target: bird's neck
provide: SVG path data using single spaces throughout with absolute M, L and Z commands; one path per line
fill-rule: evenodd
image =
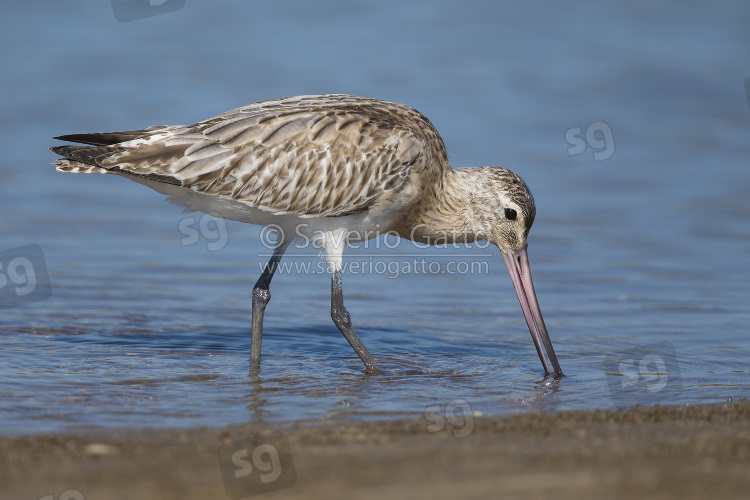
M 476 185 L 474 168 L 449 169 L 442 170 L 440 178 L 433 182 L 413 208 L 406 215 L 396 231 L 404 238 L 422 243 L 436 244 L 457 243 L 469 243 L 483 238 L 477 224 L 471 202 L 473 189 Z

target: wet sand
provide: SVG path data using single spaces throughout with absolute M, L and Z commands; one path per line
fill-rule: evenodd
M 474 416 L 471 429 L 463 419 L 454 427 L 447 421 L 416 419 L 382 422 L 360 422 L 338 425 L 330 423 L 275 427 L 254 425 L 178 430 L 83 431 L 48 435 L 0 437 L 0 498 L 7 499 L 78 499 L 218 499 L 252 497 L 266 489 L 281 488 L 264 494 L 261 498 L 572 498 L 747 498 L 750 493 L 750 401 L 744 399 L 723 404 L 673 407 L 637 407 L 620 410 L 579 411 L 492 417 Z M 229 497 L 224 485 L 222 469 L 230 484 Z

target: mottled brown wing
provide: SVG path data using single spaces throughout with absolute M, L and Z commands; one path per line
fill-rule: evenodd
M 113 172 L 127 173 L 188 187 L 201 192 L 229 198 L 275 212 L 331 216 L 357 213 L 367 209 L 386 191 L 400 188 L 414 167 L 419 170 L 425 167 L 424 143 L 417 131 L 418 124 L 410 122 L 418 113 L 405 106 L 373 100 L 330 95 L 299 97 L 258 103 L 232 111 L 189 127 L 172 127 L 154 130 L 154 134 L 125 143 L 97 148 L 70 147 L 68 158 L 96 165 Z M 84 154 L 95 161 L 85 162 Z

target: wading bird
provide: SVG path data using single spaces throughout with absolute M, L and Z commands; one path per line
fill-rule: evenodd
M 332 273 L 331 318 L 372 374 L 382 371 L 356 334 L 342 297 L 342 255 L 345 245 L 387 233 L 421 243 L 468 243 L 485 239 L 499 248 L 507 267 L 538 354 L 546 374 L 551 373 L 543 348 L 557 377 L 563 375 L 551 343 L 534 291 L 527 254 L 527 236 L 535 217 L 535 202 L 525 182 L 508 169 L 497 167 L 451 169 L 443 141 L 431 122 L 417 110 L 402 104 L 352 96 L 331 94 L 292 97 L 255 103 L 189 126 L 157 126 L 134 131 L 64 135 L 55 139 L 84 144 L 53 147 L 52 151 L 64 158 L 54 162 L 60 172 L 116 174 L 148 186 L 189 210 L 201 211 L 237 221 L 281 228 L 277 245 L 252 293 L 251 372 L 259 372 L 264 310 L 271 297 L 269 286 L 282 256 L 294 237 L 302 234 L 322 247 Z

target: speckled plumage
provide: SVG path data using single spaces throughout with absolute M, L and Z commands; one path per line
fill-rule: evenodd
M 141 176 L 236 200 L 270 211 L 312 216 L 336 216 L 360 212 L 372 206 L 383 193 L 400 189 L 410 173 L 447 164 L 447 155 L 439 136 L 425 116 L 404 105 L 342 95 L 296 97 L 262 102 L 239 108 L 187 127 L 151 127 L 127 142 L 94 147 L 60 147 L 52 149 L 69 160 L 58 160 L 58 169 L 64 171 L 87 171 L 81 163 L 102 168 L 110 172 Z M 432 160 L 435 154 L 446 161 L 437 163 Z

